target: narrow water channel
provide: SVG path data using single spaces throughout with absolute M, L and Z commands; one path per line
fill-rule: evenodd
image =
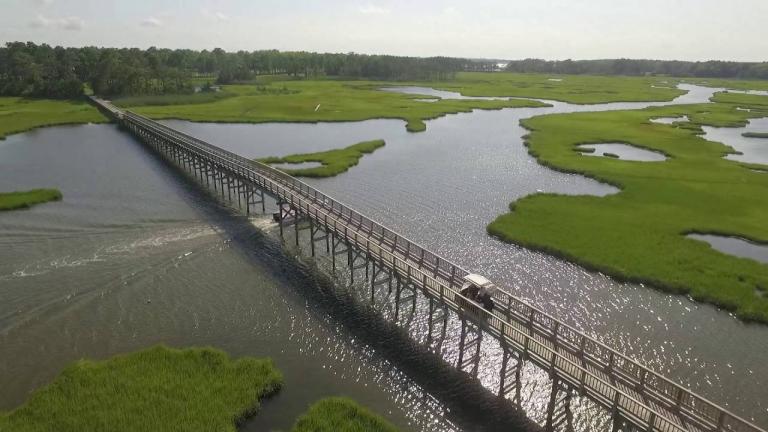
M 261 232 L 175 175 L 127 135 L 106 124 L 46 129 L 9 137 L 0 143 L 0 187 L 7 190 L 49 186 L 61 187 L 65 200 L 24 211 L 0 214 L 0 391 L 0 410 L 20 405 L 32 389 L 49 381 L 67 363 L 80 357 L 103 357 L 161 342 L 177 346 L 211 344 L 236 355 L 272 356 L 286 375 L 286 390 L 251 425 L 252 430 L 289 429 L 292 420 L 312 401 L 325 395 L 344 394 L 376 409 L 405 430 L 481 430 L 488 425 L 431 394 L 423 382 L 402 370 L 397 359 L 381 354 L 342 325 L 310 295 L 315 281 L 284 257 L 271 239 L 269 217 L 252 221 L 263 228 Z M 167 121 L 172 126 L 250 158 L 333 149 L 365 140 L 383 138 L 388 145 L 361 160 L 357 167 L 336 178 L 307 180 L 311 184 L 471 270 L 483 274 L 576 327 L 633 356 L 762 425 L 768 425 L 768 389 L 760 383 L 768 379 L 768 327 L 744 324 L 717 309 L 636 285 L 623 284 L 546 255 L 499 242 L 486 234 L 484 227 L 516 199 L 537 191 L 603 195 L 617 192 L 614 188 L 580 176 L 558 173 L 538 165 L 522 145 L 520 119 L 544 113 L 637 108 L 664 103 L 617 103 L 585 106 L 554 102 L 552 108 L 520 108 L 452 115 L 429 121 L 427 133 L 409 134 L 398 120 L 375 120 L 351 123 L 232 125 Z M 688 93 L 673 103 L 705 103 L 715 89 L 687 86 Z M 526 391 L 533 405 L 541 392 L 534 379 Z

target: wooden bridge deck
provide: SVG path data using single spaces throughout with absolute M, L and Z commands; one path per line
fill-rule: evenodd
M 258 188 L 291 207 L 298 216 L 308 219 L 326 232 L 344 240 L 347 244 L 384 266 L 401 280 L 419 288 L 424 293 L 498 339 L 504 347 L 548 372 L 553 379 L 586 396 L 640 430 L 666 432 L 723 431 L 766 432 L 760 428 L 560 321 L 502 288 L 496 296 L 496 307 L 493 312 L 475 308 L 470 310 L 459 299 L 459 291 L 467 271 L 304 183 L 278 170 L 232 153 L 133 113 L 120 110 L 104 100 L 92 98 L 94 103 L 111 115 L 139 138 L 167 154 L 178 152 L 198 166 L 224 173 L 246 188 Z

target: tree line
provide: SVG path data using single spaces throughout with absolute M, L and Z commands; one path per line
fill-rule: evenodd
M 745 79 L 768 79 L 768 62 L 753 62 L 707 61 L 701 62 L 679 61 L 622 59 L 586 60 L 573 60 L 551 61 L 530 58 L 522 60 L 510 61 L 504 69 L 511 72 L 534 73 L 612 75 L 664 75 L 682 77 L 728 78 Z
M 285 52 L 270 50 L 227 52 L 219 48 L 199 51 L 186 49 L 99 48 L 95 47 L 67 48 L 29 42 L 10 42 L 0 49 L 0 95 L 63 98 L 79 97 L 88 86 L 97 94 L 106 96 L 187 93 L 194 91 L 193 78 L 205 77 L 220 84 L 249 81 L 259 75 L 284 74 L 302 78 L 333 77 L 387 80 L 450 80 L 460 71 L 492 71 L 498 69 L 496 61 L 443 57 L 426 58 L 348 53 Z M 644 75 L 650 74 L 679 76 L 768 79 L 768 63 L 749 63 L 716 61 L 698 62 L 623 59 L 548 61 L 535 58 L 508 62 L 506 71 L 523 72 L 577 74 Z
M 64 98 L 76 97 L 83 94 L 86 84 L 98 95 L 146 95 L 193 92 L 192 77 L 209 77 L 221 84 L 248 81 L 258 75 L 273 74 L 285 74 L 298 77 L 316 77 L 327 76 L 389 80 L 444 80 L 453 78 L 458 70 L 487 70 L 493 66 L 488 62 L 456 58 L 442 57 L 421 58 L 400 56 L 298 52 L 284 52 L 273 50 L 226 52 L 219 48 L 211 50 L 168 49 L 108 48 L 87 47 L 77 48 L 52 47 L 46 44 L 11 42 L 0 48 L 0 95 Z

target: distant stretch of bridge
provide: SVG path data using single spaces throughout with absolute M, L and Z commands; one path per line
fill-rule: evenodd
M 351 281 L 365 269 L 364 281 L 370 288 L 371 303 L 377 289 L 395 289 L 394 323 L 407 328 L 415 313 L 424 313 L 428 328 L 427 342 L 441 341 L 445 334 L 449 311 L 461 320 L 461 337 L 456 368 L 477 377 L 483 335 L 497 339 L 504 353 L 498 367 L 499 385 L 494 391 L 501 397 L 520 403 L 520 374 L 524 363 L 530 362 L 548 373 L 552 383 L 545 430 L 573 430 L 571 398 L 578 395 L 585 396 L 606 410 L 611 417 L 610 429 L 670 432 L 762 432 L 766 431 L 573 328 L 502 289 L 495 294 L 496 307 L 491 311 L 475 306 L 459 294 L 467 271 L 302 182 L 272 167 L 237 155 L 131 112 L 119 109 L 107 101 L 94 97 L 92 101 L 128 131 L 165 159 L 192 175 L 203 185 L 246 212 L 265 211 L 265 194 L 277 202 L 281 236 L 286 227 L 293 226 L 298 246 L 300 232 L 308 231 L 312 255 L 325 251 L 332 259 L 335 270 L 338 255 L 345 257 Z M 416 311 L 416 296 L 422 296 L 430 305 L 422 311 Z M 410 313 L 411 319 L 401 319 Z

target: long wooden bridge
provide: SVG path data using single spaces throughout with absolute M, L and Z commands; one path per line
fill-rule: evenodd
M 254 210 L 265 211 L 265 195 L 274 198 L 279 210 L 280 233 L 292 225 L 297 246 L 301 232 L 308 231 L 312 256 L 323 251 L 331 257 L 335 271 L 338 256 L 345 256 L 350 279 L 363 272 L 372 304 L 377 289 L 387 289 L 390 294 L 394 286 L 394 324 L 407 327 L 413 320 L 401 318 L 407 314 L 424 313 L 427 324 L 427 343 L 438 347 L 445 336 L 449 313 L 455 313 L 461 321 L 461 335 L 455 367 L 477 378 L 483 337 L 494 337 L 503 349 L 503 360 L 494 365 L 499 377 L 498 389 L 492 389 L 501 397 L 520 403 L 521 369 L 529 361 L 548 373 L 552 384 L 545 426 L 546 431 L 573 430 L 571 398 L 584 395 L 611 415 L 609 429 L 669 432 L 766 432 L 764 430 L 596 340 L 580 332 L 503 289 L 496 294 L 496 306 L 492 312 L 472 306 L 459 293 L 466 270 L 368 218 L 349 207 L 281 171 L 222 149 L 94 97 L 93 102 L 158 154 L 196 178 L 200 183 L 250 214 Z M 416 312 L 417 296 L 430 305 Z

